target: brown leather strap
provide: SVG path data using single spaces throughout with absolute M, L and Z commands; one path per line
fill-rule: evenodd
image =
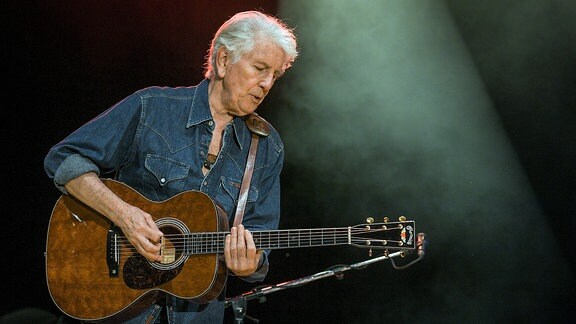
M 259 136 L 253 133 L 252 134 L 252 139 L 246 166 L 240 190 L 237 209 L 236 208 L 235 218 L 233 226 L 236 227 L 242 223 L 245 208 L 249 190 L 250 182 L 252 177 L 257 149 Z

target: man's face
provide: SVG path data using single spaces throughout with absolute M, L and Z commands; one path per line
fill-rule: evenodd
M 274 82 L 283 74 L 287 61 L 287 57 L 283 50 L 278 46 L 270 42 L 265 42 L 256 45 L 254 49 L 240 58 L 237 63 L 231 64 L 229 56 L 224 72 L 223 83 L 224 94 L 222 98 L 222 103 L 226 109 L 231 115 L 240 116 L 244 116 L 254 112 L 273 86 Z

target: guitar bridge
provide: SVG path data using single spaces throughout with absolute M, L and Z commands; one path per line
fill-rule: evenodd
M 161 242 L 161 249 L 160 254 L 161 252 L 162 259 L 161 263 L 164 264 L 168 264 L 174 262 L 176 258 L 176 251 L 174 247 L 166 247 L 165 243 L 165 239 L 166 238 L 162 237 Z

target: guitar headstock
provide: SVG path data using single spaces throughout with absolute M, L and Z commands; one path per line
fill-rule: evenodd
M 383 222 L 376 223 L 373 218 L 368 218 L 365 223 L 351 227 L 351 240 L 350 245 L 363 248 L 376 249 L 399 250 L 408 250 L 416 248 L 416 235 L 415 222 L 407 220 L 404 216 L 400 216 L 398 221 L 390 221 L 386 216 Z

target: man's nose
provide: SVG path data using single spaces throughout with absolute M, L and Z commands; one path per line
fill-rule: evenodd
M 260 87 L 268 91 L 269 90 L 271 89 L 274 83 L 275 79 L 274 74 L 272 73 L 268 73 L 260 82 Z

